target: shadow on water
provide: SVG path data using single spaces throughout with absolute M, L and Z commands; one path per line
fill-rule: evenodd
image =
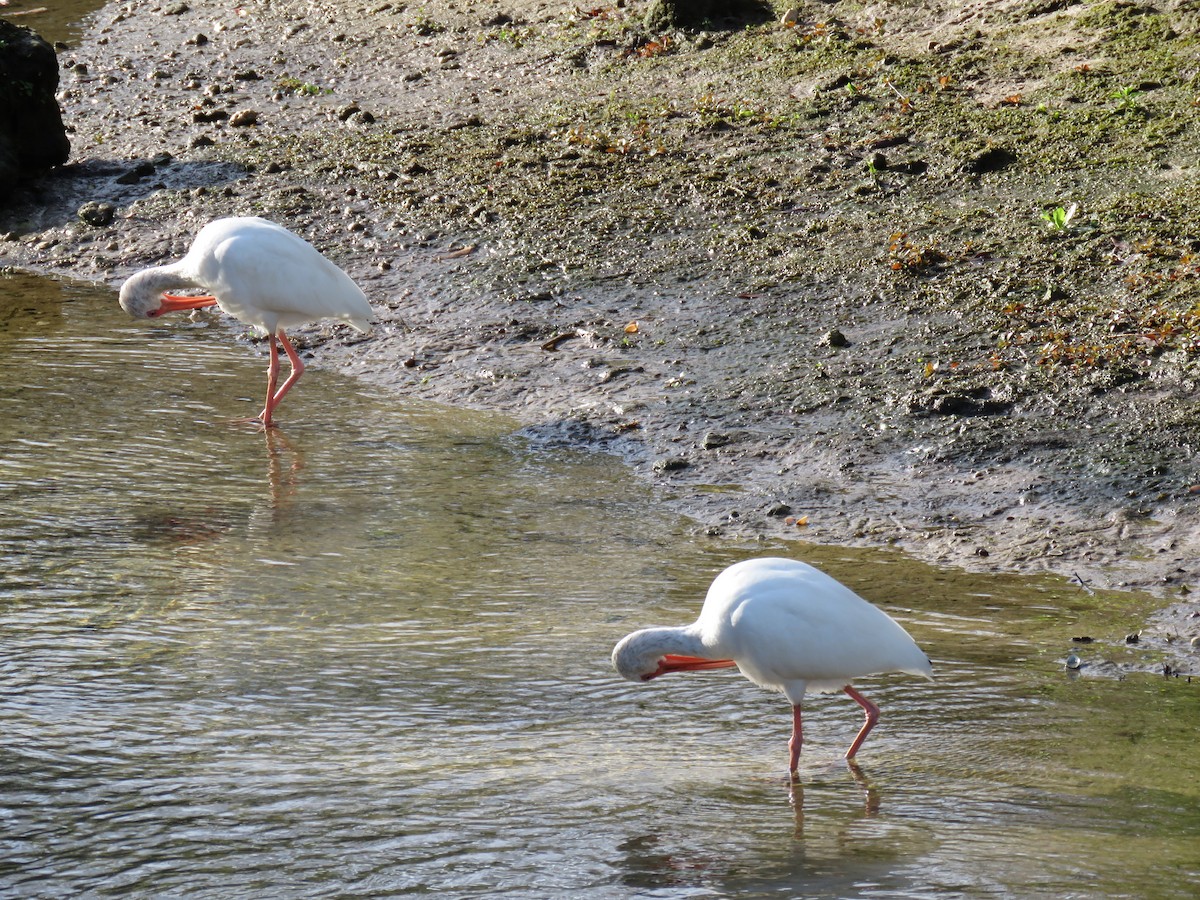
M 404 403 L 314 365 L 280 410 L 282 428 L 265 434 L 226 421 L 256 411 L 265 363 L 260 349 L 209 314 L 148 324 L 123 317 L 110 290 L 13 276 L 0 279 L 0 761 L 0 896 L 186 895 L 196 897 L 384 896 L 420 892 L 441 896 L 719 897 L 788 896 L 1195 896 L 1200 887 L 1200 795 L 1194 751 L 1200 707 L 1194 686 L 1147 676 L 1088 678 L 1121 642 L 1072 647 L 1078 619 L 1122 636 L 1148 601 L 1087 594 L 1072 585 L 933 570 L 892 554 L 764 543 L 741 547 L 692 538 L 615 459 L 530 445 L 503 417 Z M 860 724 L 858 707 L 841 695 L 810 699 L 800 783 L 786 780 L 787 703 L 727 671 L 629 685 L 609 670 L 613 642 L 638 626 L 690 621 L 713 574 L 734 560 L 765 552 L 803 555 L 895 614 L 934 658 L 937 682 L 889 676 L 860 684 L 884 714 L 852 770 L 839 758 Z M 1088 658 L 1082 677 L 1069 678 L 1062 661 L 1073 648 Z

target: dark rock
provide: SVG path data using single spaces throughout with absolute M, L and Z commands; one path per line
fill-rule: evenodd
M 703 438 L 701 444 L 702 449 L 709 450 L 725 446 L 730 443 L 732 439 L 730 435 L 717 432 L 709 432 Z
M 154 164 L 148 161 L 141 161 L 118 176 L 115 180 L 117 184 L 134 184 L 140 181 L 141 179 L 154 173 L 155 169 Z
M 689 468 L 691 464 L 688 460 L 682 457 L 667 457 L 659 460 L 655 462 L 653 467 L 655 472 L 664 473 L 679 471 Z
M 652 33 L 677 28 L 697 28 L 701 26 L 736 28 L 751 23 L 759 23 L 774 20 L 774 13 L 770 4 L 764 0 L 652 0 L 643 19 L 644 27 Z
M 30 30 L 0 19 L 0 202 L 8 196 L 24 175 L 47 171 L 65 163 L 69 157 L 70 146 L 55 95 L 59 80 L 58 59 L 50 44 Z
M 827 332 L 820 340 L 820 345 L 835 348 L 849 347 L 850 343 L 844 334 L 839 329 L 835 328 Z
M 1018 158 L 1014 152 L 1003 147 L 993 146 L 981 150 L 974 153 L 963 162 L 961 169 L 968 174 L 983 174 L 1000 170 L 1016 162 Z
M 89 201 L 81 206 L 77 213 L 80 220 L 95 227 L 103 227 L 112 223 L 116 213 L 116 208 L 113 204 L 105 202 Z

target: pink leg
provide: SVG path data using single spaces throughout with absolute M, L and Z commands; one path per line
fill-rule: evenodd
M 790 761 L 789 772 L 793 775 L 797 774 L 802 745 L 802 721 L 801 706 L 797 703 L 793 708 L 793 732 L 789 741 Z
M 863 696 L 851 686 L 847 685 L 844 689 L 845 693 L 857 702 L 864 710 L 866 714 L 866 721 L 845 755 L 846 760 L 853 759 L 871 730 L 878 721 L 880 712 L 879 707 L 871 701 Z
M 291 367 L 291 371 L 288 377 L 276 392 L 275 388 L 278 371 L 278 356 L 273 335 L 270 340 L 271 350 L 271 366 L 269 373 L 268 395 L 265 407 L 261 417 L 265 426 L 270 426 L 272 414 L 285 395 L 303 374 L 305 367 L 301 359 L 284 333 L 281 329 L 277 335 L 288 357 Z
M 269 356 L 268 380 L 266 400 L 264 408 L 258 417 L 265 427 L 269 427 L 271 423 L 271 414 L 274 405 L 272 401 L 275 393 L 279 368 L 278 351 L 274 335 L 268 335 Z

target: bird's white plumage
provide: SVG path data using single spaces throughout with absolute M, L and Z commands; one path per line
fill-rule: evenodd
M 273 411 L 304 371 L 303 362 L 285 334 L 285 329 L 325 319 L 343 321 L 365 332 L 375 317 L 366 297 L 349 276 L 301 238 L 281 226 L 258 217 L 234 217 L 215 220 L 202 228 L 181 261 L 138 271 L 121 286 L 119 303 L 132 317 L 153 318 L 168 312 L 216 305 L 239 320 L 263 330 L 267 335 L 270 357 L 266 403 L 258 418 L 264 426 L 271 426 Z M 291 363 L 291 374 L 277 389 L 279 344 Z M 181 296 L 169 293 L 180 290 L 205 294 Z
M 137 272 L 121 288 L 121 305 L 134 316 L 152 315 L 159 307 L 162 292 L 172 290 L 200 290 L 212 295 L 223 311 L 270 334 L 326 318 L 346 322 L 365 332 L 375 316 L 365 295 L 348 275 L 304 240 L 276 223 L 257 217 L 230 217 L 209 222 L 196 236 L 187 254 L 178 262 Z
M 800 707 L 806 691 L 844 691 L 867 710 L 867 723 L 846 755 L 852 757 L 878 717 L 878 708 L 852 688 L 851 681 L 862 676 L 898 671 L 932 678 L 930 661 L 904 629 L 892 618 L 831 577 L 802 562 L 778 558 L 760 558 L 738 563 L 721 572 L 711 585 L 697 620 L 688 626 L 646 628 L 624 637 L 613 650 L 613 665 L 624 678 L 644 682 L 667 672 L 706 669 L 734 663 L 747 678 L 759 685 L 782 691 L 793 705 L 792 771 L 796 768 L 800 744 Z
M 793 703 L 799 703 L 806 691 L 840 691 L 857 677 L 895 671 L 931 676 L 930 662 L 906 631 L 892 618 L 825 573 L 805 563 L 786 559 L 767 558 L 746 561 L 725 569 L 711 584 L 696 625 L 705 644 L 718 656 L 734 659 L 742 673 L 759 685 L 781 689 Z

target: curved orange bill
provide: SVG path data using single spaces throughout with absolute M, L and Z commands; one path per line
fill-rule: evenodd
M 645 681 L 663 674 L 679 671 L 694 671 L 727 668 L 735 666 L 736 662 L 731 659 L 710 659 L 681 655 L 667 654 L 662 658 L 656 671 L 643 677 Z
M 182 296 L 165 293 L 161 295 L 162 303 L 158 310 L 153 314 L 158 315 L 170 312 L 200 308 L 213 306 L 217 304 L 216 297 L 207 295 L 193 296 Z

